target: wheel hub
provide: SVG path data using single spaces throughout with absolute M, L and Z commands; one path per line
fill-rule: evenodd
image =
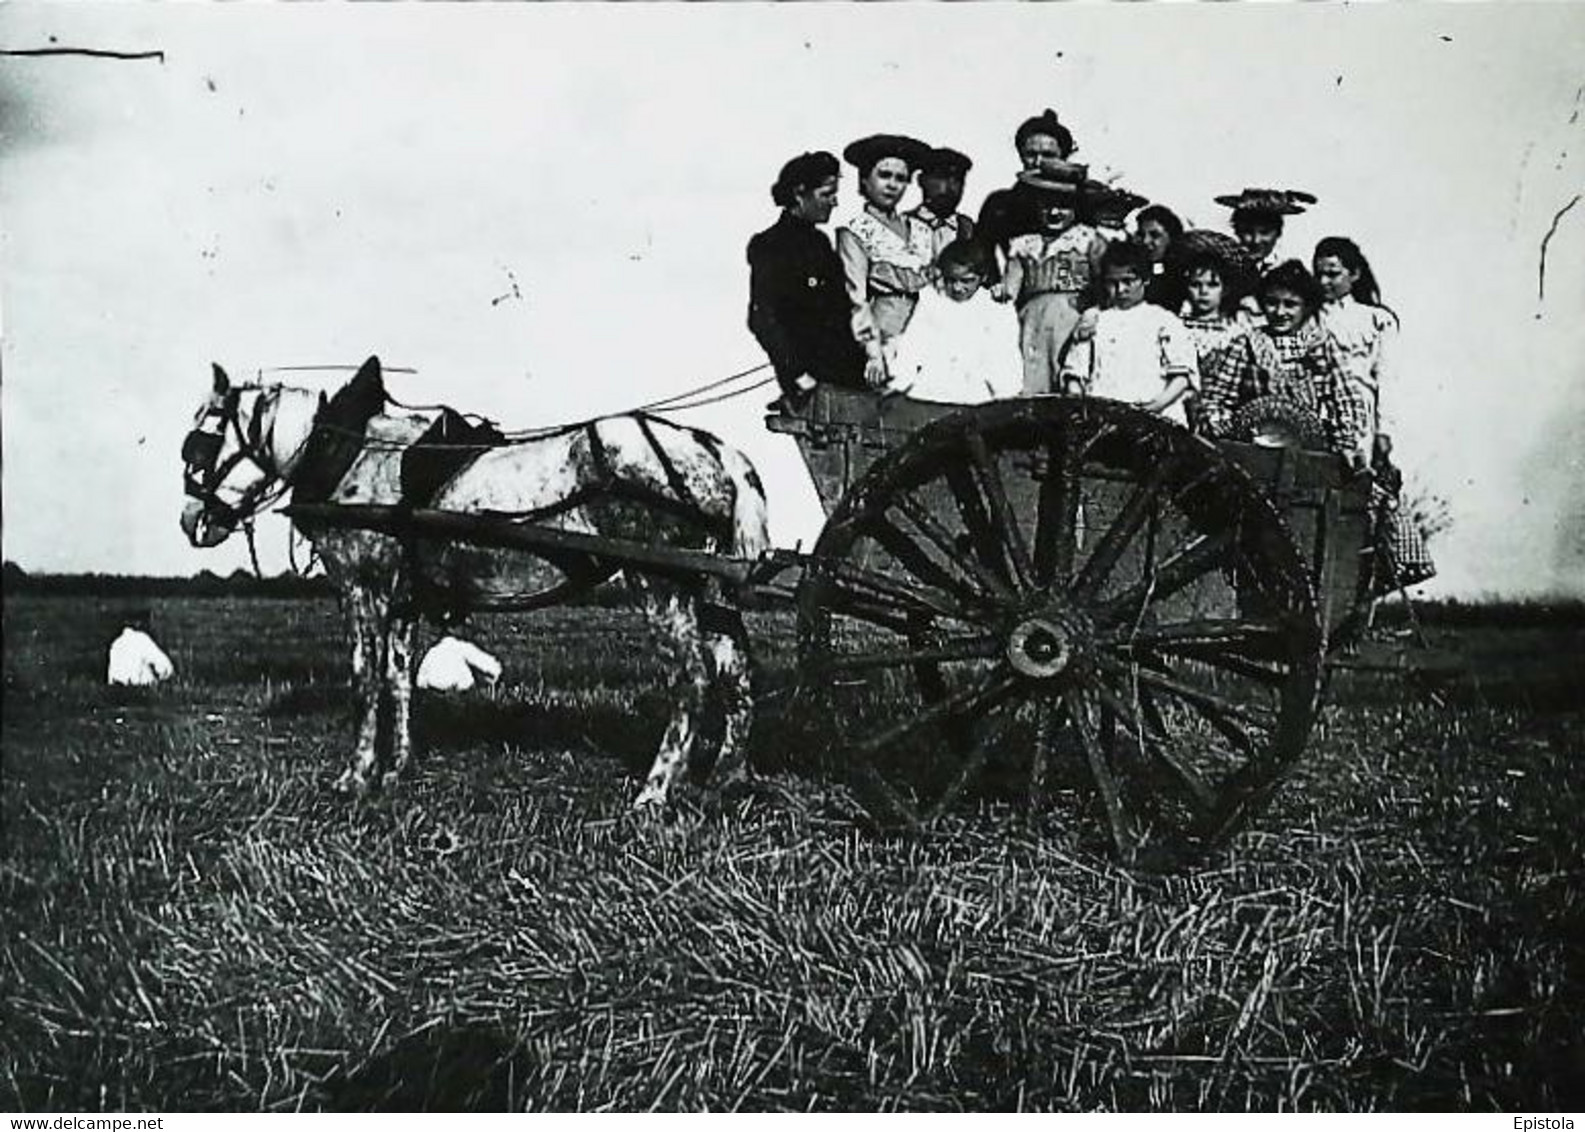
M 1038 680 L 1048 680 L 1058 678 L 1071 669 L 1082 656 L 1088 635 L 1075 617 L 1047 610 L 1039 615 L 1027 616 L 1014 625 L 1008 635 L 1004 653 L 1014 670 L 1026 677 Z

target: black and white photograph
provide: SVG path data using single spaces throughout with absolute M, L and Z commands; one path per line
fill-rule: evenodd
M 224 4 L 0 2 L 0 465 L 4 684 L 0 731 L 0 1110 L 19 1114 L 393 1112 L 1489 1113 L 1566 1130 L 1585 1108 L 1585 3 Z

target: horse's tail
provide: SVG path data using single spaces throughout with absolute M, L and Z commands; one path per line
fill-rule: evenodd
M 741 558 L 755 558 L 769 549 L 768 508 L 763 484 L 757 472 L 745 455 L 724 445 L 720 460 L 734 488 L 731 555 Z

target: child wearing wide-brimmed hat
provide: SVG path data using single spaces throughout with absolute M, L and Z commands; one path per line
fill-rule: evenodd
M 1060 356 L 1090 298 L 1091 288 L 1107 241 L 1091 226 L 1079 221 L 1086 167 L 1075 163 L 1063 167 L 1019 174 L 1019 184 L 1035 206 L 1038 230 L 1013 237 L 1007 244 L 1007 264 L 998 297 L 1017 301 L 1020 327 L 1020 344 L 1024 365 L 1024 394 L 1035 395 L 1060 391 Z
M 865 380 L 872 388 L 886 383 L 886 343 L 904 332 L 913 313 L 919 294 L 930 283 L 934 244 L 929 226 L 897 210 L 898 204 L 915 172 L 932 150 L 926 143 L 903 135 L 879 134 L 859 139 L 845 148 L 842 156 L 858 170 L 863 207 L 836 228 L 836 247 L 843 264 L 852 315 L 852 333 L 866 352 Z
M 1304 191 L 1246 187 L 1240 193 L 1219 195 L 1215 202 L 1232 209 L 1231 226 L 1244 250 L 1247 265 L 1256 278 L 1263 275 L 1279 262 L 1276 246 L 1282 235 L 1286 216 L 1302 214 L 1308 206 L 1318 203 L 1315 196 Z

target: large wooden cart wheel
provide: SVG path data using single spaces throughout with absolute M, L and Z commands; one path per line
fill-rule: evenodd
M 1301 755 L 1317 708 L 1322 642 L 1309 576 L 1280 517 L 1244 472 L 1213 447 L 1171 423 L 1114 402 L 1052 396 L 969 409 L 926 427 L 872 469 L 834 511 L 818 542 L 798 599 L 804 678 L 827 698 L 855 784 L 874 817 L 887 824 L 921 825 L 971 793 L 996 794 L 998 781 L 1038 803 L 1046 797 L 1091 798 L 1118 854 L 1202 852 L 1235 831 Z

